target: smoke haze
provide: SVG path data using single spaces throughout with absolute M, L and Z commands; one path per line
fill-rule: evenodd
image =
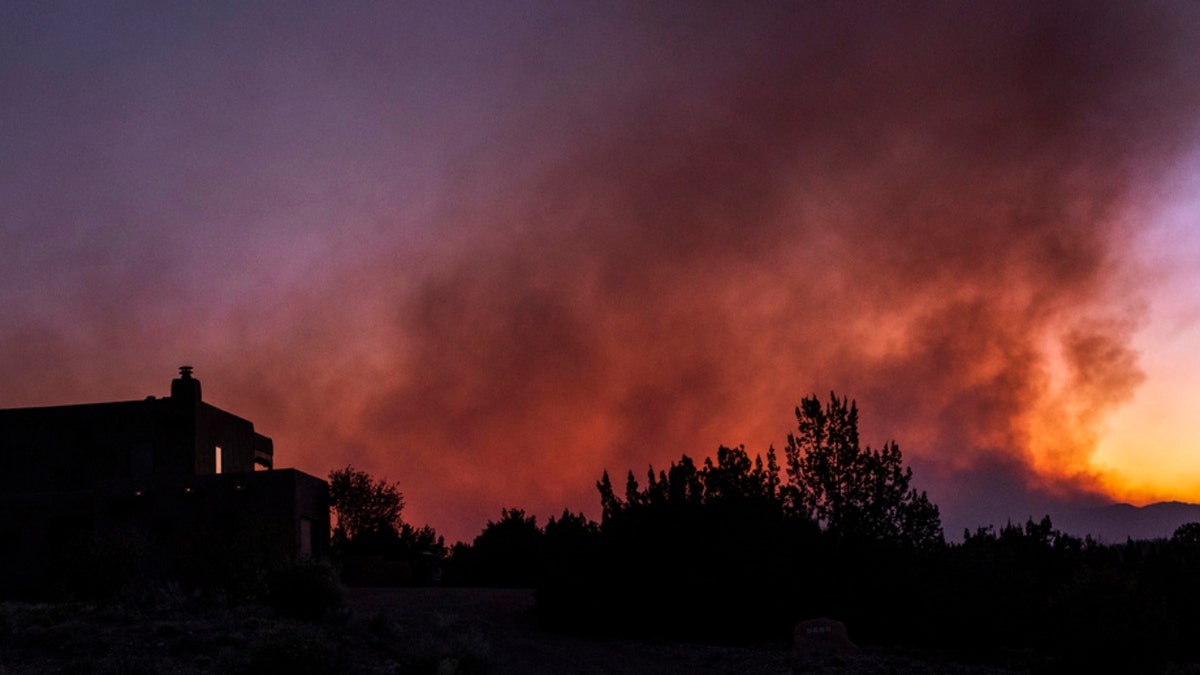
M 2 406 L 159 394 L 177 363 L 193 361 L 209 400 L 249 419 L 275 440 L 280 462 L 319 474 L 348 463 L 402 483 L 410 517 L 464 540 L 510 505 L 548 516 L 566 507 L 598 516 L 594 483 L 604 468 L 618 474 L 742 443 L 753 453 L 783 444 L 802 396 L 834 390 L 859 401 L 865 443 L 896 439 L 945 517 L 948 530 L 1126 496 L 1120 478 L 1090 464 L 1107 415 L 1128 400 L 1144 378 L 1131 343 L 1145 316 L 1145 272 L 1128 252 L 1198 140 L 1200 13 L 1193 5 L 1008 4 L 995 8 L 936 2 L 887 10 L 871 4 L 774 3 L 675 7 L 657 3 L 565 12 L 540 5 L 377 16 L 238 11 L 200 26 L 168 62 L 180 68 L 173 100 L 162 67 L 98 65 L 135 98 L 124 113 L 55 93 L 70 122 L 71 158 L 0 165 L 20 186 L 6 188 Z M 31 76 L 9 129 L 21 131 L 42 108 L 30 93 L 41 80 Z M 291 40 L 266 38 L 274 21 Z

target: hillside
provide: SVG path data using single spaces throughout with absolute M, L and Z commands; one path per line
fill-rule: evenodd
M 1177 502 L 1161 502 L 1139 507 L 1124 503 L 1098 507 L 1069 510 L 1051 516 L 1056 529 L 1078 536 L 1090 535 L 1104 543 L 1122 543 L 1128 539 L 1141 540 L 1169 538 L 1180 525 L 1191 522 L 1200 522 L 1200 504 Z

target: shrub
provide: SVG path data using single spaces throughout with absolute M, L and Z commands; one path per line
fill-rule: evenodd
M 329 610 L 341 605 L 344 591 L 334 569 L 328 562 L 305 559 L 293 562 L 279 567 L 269 576 L 267 602 L 281 616 L 308 620 L 318 620 Z

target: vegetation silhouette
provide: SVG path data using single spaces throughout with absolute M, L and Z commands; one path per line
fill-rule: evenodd
M 448 553 L 443 539 L 429 526 L 416 527 L 401 519 L 404 499 L 398 484 L 375 478 L 348 465 L 329 474 L 329 494 L 334 523 L 330 544 L 332 559 L 340 566 L 342 580 L 349 585 L 425 585 L 438 582 L 441 574 L 441 564 Z
M 722 447 L 699 467 L 687 454 L 657 474 L 650 468 L 643 487 L 629 471 L 623 497 L 618 496 L 606 471 L 598 483 L 603 518 L 591 546 L 599 555 L 577 556 L 575 566 L 544 578 L 539 590 L 539 606 L 547 620 L 585 630 L 724 640 L 784 638 L 798 619 L 821 615 L 862 616 L 861 627 L 893 615 L 914 589 L 898 590 L 879 583 L 904 567 L 918 568 L 927 556 L 944 545 L 938 512 L 925 495 L 909 489 L 912 472 L 904 467 L 899 447 L 891 442 L 880 452 L 859 445 L 856 405 L 833 395 L 824 407 L 815 397 L 806 398 L 796 410 L 798 432 L 790 436 L 785 451 L 786 470 L 781 470 L 774 448 L 752 459 L 743 447 Z M 885 596 L 897 600 L 889 609 L 872 605 L 871 598 Z M 609 607 L 639 606 L 632 616 L 616 616 Z
M 503 509 L 499 521 L 489 521 L 470 546 L 459 542 L 451 551 L 452 564 L 447 571 L 447 583 L 460 585 L 511 588 L 533 588 L 539 580 L 537 565 L 543 553 L 545 533 L 537 524 L 535 516 L 526 516 L 522 509 Z
M 602 516 L 598 524 L 566 511 L 543 527 L 519 509 L 507 509 L 470 544 L 457 544 L 449 558 L 447 581 L 467 585 L 536 586 L 538 615 L 548 627 L 586 634 L 743 643 L 787 643 L 797 621 L 825 615 L 843 621 L 859 644 L 909 646 L 971 659 L 1003 660 L 1035 672 L 1156 673 L 1173 664 L 1200 663 L 1200 522 L 1181 526 L 1171 539 L 1108 545 L 1056 531 L 1049 517 L 965 532 L 962 542 L 945 542 L 936 505 L 910 487 L 911 475 L 895 442 L 876 450 L 859 445 L 855 403 L 832 395 L 825 405 L 810 396 L 797 409 L 797 432 L 789 437 L 781 468 L 774 449 L 752 458 L 743 447 L 719 447 L 715 458 L 698 463 L 686 454 L 657 472 L 652 466 L 641 480 L 630 470 L 619 492 L 606 470 L 597 482 Z
M 860 447 L 857 426 L 858 414 L 856 404 L 832 395 L 823 409 L 816 396 L 805 398 L 796 411 L 798 433 L 789 435 L 785 453 L 789 483 L 783 491 L 787 507 L 820 523 L 828 531 L 851 538 L 904 543 L 921 549 L 941 544 L 943 537 L 939 512 L 924 493 L 909 489 L 913 471 L 903 465 L 900 449 L 894 441 L 886 443 L 881 450 Z

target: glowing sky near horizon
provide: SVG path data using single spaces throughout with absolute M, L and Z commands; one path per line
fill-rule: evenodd
M 1147 378 L 1134 394 L 1130 403 L 1114 411 L 1105 423 L 1105 433 L 1091 459 L 1094 466 L 1112 472 L 1112 491 L 1135 502 L 1156 499 L 1198 500 L 1200 493 L 1200 429 L 1195 392 L 1200 372 L 1200 278 L 1200 154 L 1185 163 L 1179 193 L 1168 196 L 1155 222 L 1139 238 L 1136 255 L 1140 263 L 1153 272 L 1146 319 L 1132 343 Z
M 164 395 L 177 365 L 192 364 L 210 402 L 250 419 L 275 441 L 278 463 L 321 475 L 348 463 L 401 483 L 410 520 L 433 525 L 453 540 L 470 538 L 505 506 L 548 516 L 567 508 L 597 516 L 596 478 L 742 443 L 753 453 L 783 445 L 801 396 L 833 390 L 859 400 L 865 442 L 897 440 L 952 531 L 1065 506 L 1111 501 L 1200 500 L 1200 354 L 1200 15 L 1194 3 L 932 3 L 884 9 L 873 3 L 434 3 L 180 2 L 0 3 L 0 408 Z

